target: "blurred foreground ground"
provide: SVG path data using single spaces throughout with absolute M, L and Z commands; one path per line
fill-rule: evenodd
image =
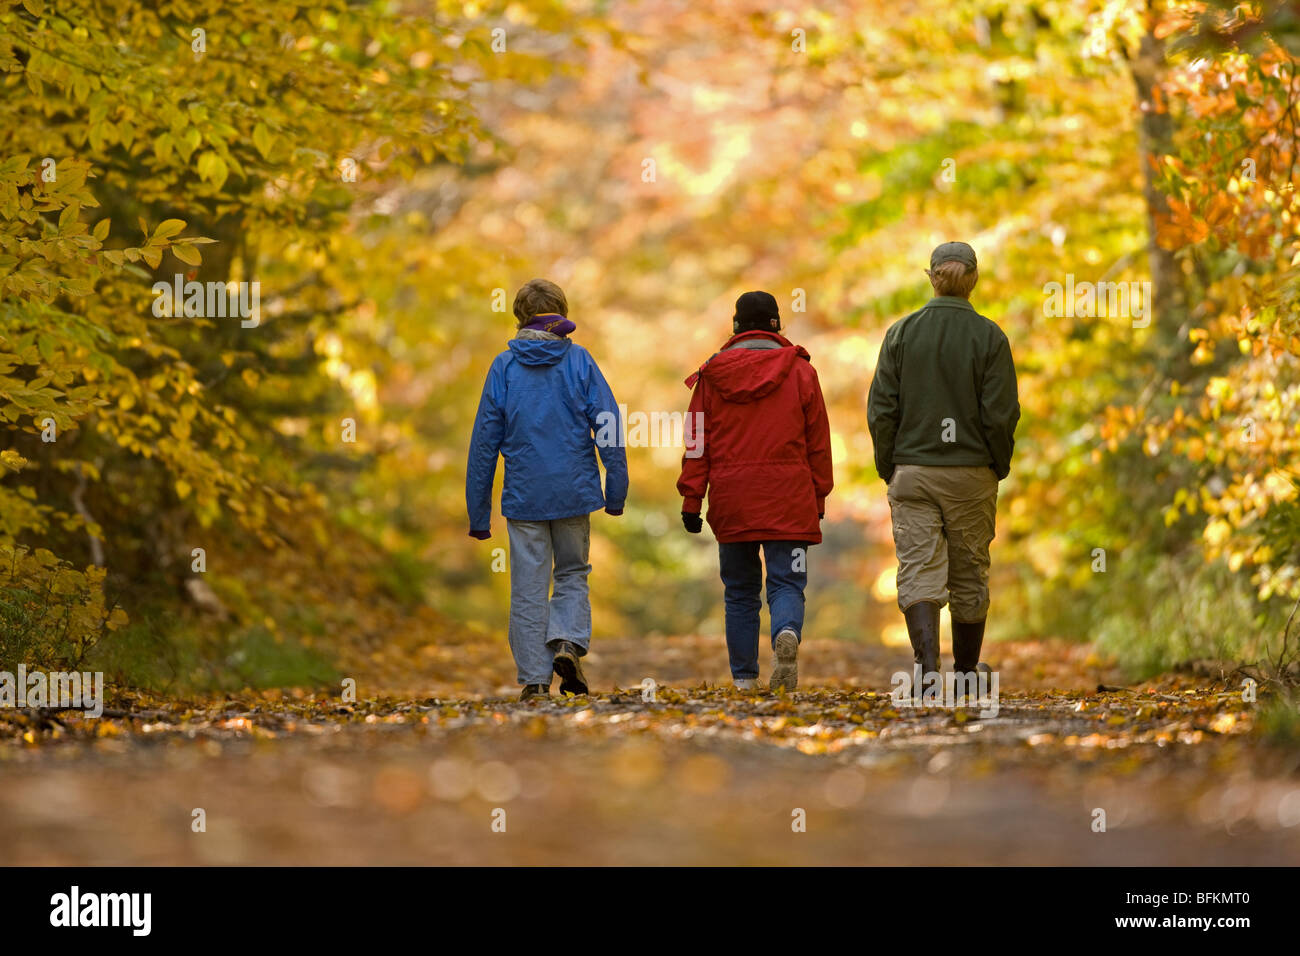
M 1296 756 L 1251 735 L 1253 710 L 1228 683 L 1175 675 L 1116 691 L 1120 678 L 1082 646 L 1051 642 L 994 645 L 989 656 L 1000 669 L 1002 702 L 997 717 L 981 719 L 977 708 L 909 710 L 889 700 L 890 674 L 906 665 L 905 652 L 881 646 L 808 642 L 803 653 L 799 694 L 745 698 L 725 689 L 725 652 L 720 637 L 607 641 L 587 660 L 595 696 L 518 704 L 512 683 L 497 688 L 511 697 L 473 697 L 487 672 L 508 679 L 513 673 L 504 643 L 471 639 L 424 649 L 415 670 L 395 665 L 405 654 L 381 653 L 355 661 L 358 703 L 298 691 L 254 693 L 203 701 L 127 698 L 112 703 L 139 716 L 55 724 L 9 711 L 0 723 L 0 864 L 1177 864 L 1300 864 L 1300 781 Z M 641 681 L 655 680 L 657 701 L 642 700 Z M 206 813 L 206 832 L 191 831 L 196 807 Z M 1098 809 L 1105 811 L 1106 832 L 1093 832 Z M 492 829 L 497 809 L 504 811 L 505 833 Z M 807 832 L 791 831 L 799 810 Z

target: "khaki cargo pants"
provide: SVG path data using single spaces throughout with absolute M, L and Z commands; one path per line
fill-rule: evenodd
M 963 623 L 985 620 L 989 605 L 989 546 L 994 537 L 998 479 L 990 467 L 897 465 L 887 487 L 899 567 L 897 577 L 898 605 L 902 611 L 923 600 L 950 605 L 952 619 Z

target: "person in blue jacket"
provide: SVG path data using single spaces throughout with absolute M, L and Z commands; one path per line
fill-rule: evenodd
M 514 301 L 517 335 L 491 364 L 478 407 L 467 463 L 466 500 L 472 538 L 490 538 L 491 496 L 499 454 L 506 461 L 501 506 L 506 521 L 510 548 L 511 599 L 508 636 L 523 700 L 549 695 L 552 673 L 560 675 L 560 693 L 587 694 L 588 685 L 580 663 L 590 644 L 591 612 L 588 583 L 591 512 L 604 508 L 609 515 L 622 515 L 629 483 L 620 412 L 610 387 L 588 351 L 568 338 L 577 326 L 568 318 L 568 302 L 560 287 L 544 279 L 532 279 L 519 290 Z M 604 492 L 597 460 L 597 446 L 606 471 Z M 618 441 L 598 441 L 593 435 L 618 435 Z

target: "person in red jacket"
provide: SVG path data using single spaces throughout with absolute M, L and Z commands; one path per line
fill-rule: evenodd
M 803 628 L 808 546 L 821 542 L 820 523 L 833 482 L 830 432 L 823 395 L 808 352 L 783 337 L 776 299 L 764 291 L 743 293 L 736 302 L 732 338 L 685 383 L 694 388 L 687 418 L 686 447 L 677 488 L 683 498 L 682 519 L 688 533 L 702 531 L 701 509 L 706 493 L 709 500 L 707 520 L 719 544 L 720 575 L 724 584 L 725 626 L 732 678 L 739 689 L 757 690 L 760 593 L 764 582 L 759 547 L 766 563 L 766 587 L 775 660 L 769 688 L 793 691 L 797 686 L 797 655 Z

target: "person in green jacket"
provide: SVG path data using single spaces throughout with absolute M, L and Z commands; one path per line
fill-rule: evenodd
M 927 271 L 935 294 L 925 306 L 893 324 L 885 334 L 869 394 L 868 417 L 877 471 L 886 484 L 898 561 L 897 591 L 920 676 L 939 672 L 939 612 L 945 603 L 950 604 L 955 672 L 974 678 L 979 661 L 989 605 L 989 546 L 994 536 L 998 482 L 1009 474 L 1019 410 L 1016 376 L 1007 335 L 994 322 L 980 315 L 968 301 L 979 275 L 975 250 L 964 242 L 947 242 L 935 248 Z

